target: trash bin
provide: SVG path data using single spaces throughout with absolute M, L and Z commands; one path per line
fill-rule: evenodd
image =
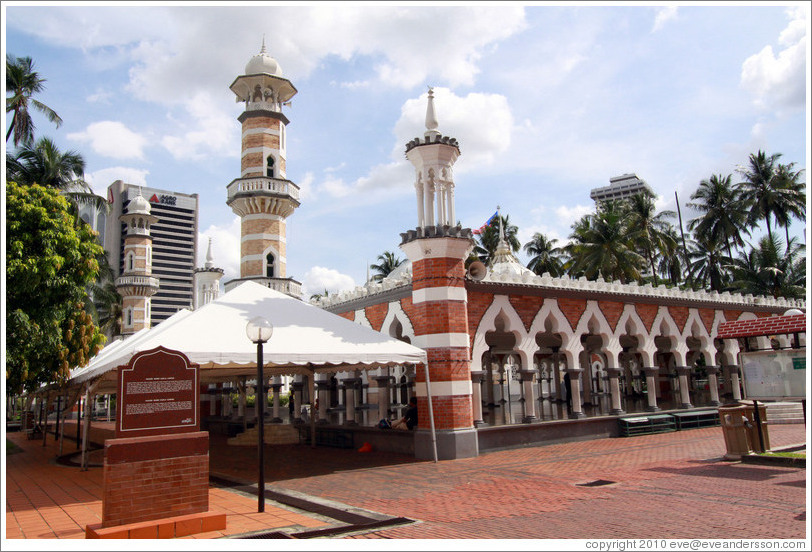
M 726 448 L 726 453 L 724 457 L 727 460 L 739 460 L 744 455 L 750 454 L 752 450 L 750 435 L 747 425 L 753 425 L 747 416 L 747 406 L 736 403 L 732 403 L 718 407 L 720 424 L 722 429 Z
M 757 403 L 763 441 L 763 448 L 759 437 L 758 426 L 755 419 L 755 408 L 754 403 L 757 401 L 747 400 L 742 400 L 738 402 L 746 408 L 745 415 L 750 422 L 750 426 L 748 430 L 751 446 L 754 452 L 761 453 L 770 450 L 769 434 L 767 424 L 767 409 L 765 404 L 761 402 Z

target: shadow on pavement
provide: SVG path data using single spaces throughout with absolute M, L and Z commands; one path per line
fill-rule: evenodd
M 267 481 L 277 481 L 317 476 L 343 471 L 368 469 L 389 466 L 427 462 L 408 455 L 376 451 L 361 453 L 354 449 L 345 449 L 326 447 L 318 447 L 312 448 L 308 445 L 274 445 L 265 447 L 265 476 Z M 228 445 L 222 436 L 212 436 L 210 443 L 210 471 L 214 474 L 219 473 L 246 480 L 255 480 L 257 471 L 257 447 Z
M 647 471 L 680 475 L 734 479 L 739 479 L 751 481 L 766 481 L 776 476 L 786 474 L 786 470 L 778 470 L 761 467 L 750 467 L 740 464 L 720 463 L 718 464 L 684 468 L 663 467 L 649 468 Z

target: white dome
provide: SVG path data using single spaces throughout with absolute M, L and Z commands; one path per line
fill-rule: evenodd
M 245 75 L 260 74 L 266 74 L 281 77 L 282 75 L 282 70 L 277 61 L 266 53 L 263 45 L 263 50 L 258 54 L 252 57 L 245 68 Z
M 129 202 L 128 207 L 128 213 L 132 214 L 136 213 L 141 214 L 150 214 L 151 208 L 149 202 L 141 195 L 140 188 L 138 195 Z

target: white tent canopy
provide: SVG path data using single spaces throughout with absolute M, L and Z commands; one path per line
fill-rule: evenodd
M 117 367 L 126 364 L 134 354 L 161 346 L 184 353 L 192 363 L 200 364 L 201 383 L 212 383 L 256 376 L 257 346 L 248 339 L 245 329 L 248 321 L 257 316 L 265 317 L 273 326 L 273 336 L 263 347 L 264 376 L 302 373 L 331 372 L 361 369 L 365 370 L 385 366 L 426 363 L 425 351 L 253 282 L 248 281 L 194 312 L 179 312 L 152 329 L 111 345 L 112 351 L 104 350 L 87 366 L 74 372 L 67 385 L 75 385 L 94 380 L 101 383 L 97 392 L 113 392 L 101 390 L 107 385 L 98 381 L 110 381 L 114 389 Z

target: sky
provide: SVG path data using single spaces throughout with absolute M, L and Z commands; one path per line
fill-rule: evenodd
M 287 177 L 301 188 L 301 205 L 287 223 L 287 275 L 303 283 L 304 294 L 351 289 L 366 282 L 368 266 L 387 250 L 404 259 L 399 234 L 417 226 L 413 170 L 405 157 L 405 143 L 424 134 L 427 88 L 433 86 L 440 132 L 457 139 L 462 153 L 455 166 L 456 214 L 463 227 L 478 228 L 500 207 L 526 244 L 536 231 L 564 243 L 575 220 L 594 209 L 589 190 L 608 185 L 611 177 L 634 172 L 656 191 L 660 209 L 676 210 L 676 192 L 685 222 L 698 215 L 685 205 L 701 180 L 716 174 L 732 174 L 760 149 L 807 170 L 809 100 L 810 10 L 808 2 L 755 4 L 655 3 L 610 4 L 502 3 L 453 4 L 381 3 L 166 3 L 92 4 L 3 2 L 3 53 L 31 57 L 47 89 L 37 97 L 65 120 L 59 129 L 35 113 L 36 135 L 52 137 L 62 149 L 80 152 L 86 160 L 86 178 L 100 196 L 116 180 L 200 196 L 198 265 L 203 265 L 208 238 L 212 238 L 215 265 L 225 269 L 224 282 L 239 276 L 239 220 L 226 204 L 226 186 L 240 174 L 240 105 L 228 87 L 263 43 L 299 92 L 284 110 L 287 119 Z M 803 239 L 806 227 L 796 222 L 789 231 Z

